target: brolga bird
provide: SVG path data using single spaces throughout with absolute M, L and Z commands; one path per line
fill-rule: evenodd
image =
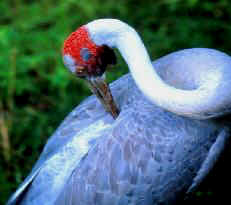
M 213 167 L 222 153 L 229 138 L 230 130 L 229 125 L 224 121 L 219 121 L 219 117 L 229 114 L 231 110 L 231 57 L 224 53 L 213 49 L 201 48 L 186 49 L 172 53 L 157 60 L 152 63 L 146 50 L 139 36 L 135 30 L 125 23 L 114 19 L 99 19 L 82 26 L 70 35 L 64 43 L 63 54 L 64 63 L 71 72 L 85 80 L 96 95 L 88 98 L 72 111 L 53 135 L 49 139 L 39 159 L 29 175 L 9 200 L 8 205 L 18 204 L 25 205 L 114 205 L 144 205 L 175 204 L 181 197 L 194 191 Z M 108 64 L 114 64 L 116 60 L 112 48 L 117 48 L 129 67 L 130 73 L 120 78 L 109 86 L 105 83 L 105 72 Z

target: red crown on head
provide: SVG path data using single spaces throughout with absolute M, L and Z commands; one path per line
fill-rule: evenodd
M 89 63 L 94 63 L 90 61 L 93 60 L 94 62 L 94 58 L 90 58 L 88 61 L 84 61 L 84 60 L 81 55 L 81 49 L 84 48 L 88 48 L 91 53 L 91 55 L 96 57 L 101 51 L 101 47 L 96 45 L 90 38 L 87 28 L 84 26 L 82 26 L 75 31 L 76 32 L 71 33 L 68 37 L 64 42 L 63 53 L 63 55 L 70 55 L 75 61 L 78 65 L 85 65 Z

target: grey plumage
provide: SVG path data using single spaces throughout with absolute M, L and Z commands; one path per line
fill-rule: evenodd
M 31 173 L 8 202 L 8 205 L 18 204 L 27 205 L 43 204 L 48 205 L 54 204 L 61 205 L 88 205 L 92 204 L 107 205 L 123 205 L 132 204 L 144 205 L 173 204 L 184 194 L 195 190 L 214 165 L 222 152 L 230 135 L 229 126 L 224 123 L 217 123 L 216 119 L 204 120 L 195 120 L 175 115 L 160 108 L 149 102 L 138 89 L 129 74 L 119 79 L 111 85 L 112 93 L 117 104 L 121 111 L 119 117 L 114 121 L 110 115 L 106 113 L 95 97 L 91 96 L 73 110 L 49 140 Z M 193 74 L 198 72 L 203 74 L 214 65 L 231 68 L 231 58 L 223 53 L 209 49 L 188 49 L 168 55 L 154 62 L 155 67 L 159 75 L 170 85 L 182 89 L 193 89 L 197 87 L 199 82 Z M 182 69 L 181 73 L 173 71 L 178 69 Z

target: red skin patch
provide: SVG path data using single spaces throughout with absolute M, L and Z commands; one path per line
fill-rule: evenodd
M 88 32 L 85 26 L 82 26 L 79 28 L 74 32 L 70 34 L 68 38 L 64 41 L 63 54 L 64 55 L 70 55 L 74 60 L 77 65 L 80 66 L 88 67 L 88 69 L 94 68 L 96 64 L 97 66 L 97 58 L 102 52 L 103 48 L 102 46 L 98 46 L 91 40 Z M 88 48 L 92 56 L 89 60 L 85 61 L 84 60 L 81 56 L 80 52 L 82 48 Z

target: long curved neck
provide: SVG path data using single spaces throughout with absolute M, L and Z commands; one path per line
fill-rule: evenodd
M 218 83 L 218 78 L 207 84 L 195 90 L 185 90 L 177 89 L 168 85 L 159 77 L 152 64 L 149 56 L 139 36 L 135 30 L 126 24 L 118 20 L 112 19 L 101 19 L 91 22 L 86 25 L 93 41 L 98 45 L 105 45 L 118 48 L 118 49 L 125 60 L 136 83 L 145 96 L 157 105 L 167 110 L 180 115 L 201 119 L 206 119 L 206 113 L 210 113 L 216 110 L 215 104 L 211 103 L 214 95 L 214 91 Z

